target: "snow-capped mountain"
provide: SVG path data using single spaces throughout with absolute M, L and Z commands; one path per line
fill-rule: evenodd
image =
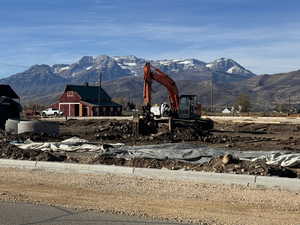
M 146 60 L 141 58 L 137 58 L 136 56 L 115 56 L 113 57 L 112 57 L 122 69 L 126 69 L 130 71 L 132 76 L 133 75 L 136 76 L 141 75 L 142 69 L 143 71 L 143 66 L 146 62 Z
M 91 56 L 86 56 L 82 57 L 79 61 L 69 65 L 53 65 L 54 71 L 58 74 L 65 78 L 73 80 L 78 82 L 82 82 L 86 81 L 89 82 L 93 82 L 99 79 L 99 72 L 101 72 L 103 80 L 113 80 L 118 78 L 122 76 L 127 76 L 132 75 L 131 71 L 125 68 L 122 68 L 118 63 L 118 62 L 111 57 L 103 55 L 95 57 Z
M 0 83 L 10 84 L 23 99 L 27 97 L 31 99 L 35 96 L 41 97 L 42 96 L 53 96 L 53 91 L 62 91 L 66 84 L 82 84 L 86 82 L 93 83 L 98 82 L 101 73 L 103 81 L 113 81 L 116 85 L 119 79 L 125 77 L 138 77 L 138 82 L 142 82 L 143 70 L 145 62 L 150 62 L 153 66 L 158 68 L 171 76 L 173 80 L 196 81 L 205 81 L 213 79 L 216 82 L 226 83 L 244 80 L 256 75 L 240 65 L 236 62 L 230 59 L 226 59 L 222 58 L 209 63 L 204 62 L 197 59 L 176 59 L 148 60 L 134 56 L 113 56 L 101 55 L 99 56 L 85 56 L 76 62 L 69 64 L 41 65 L 34 65 L 29 69 L 21 73 L 16 74 L 0 80 Z M 117 92 L 119 89 L 111 90 Z M 131 86 L 129 81 L 127 84 Z
M 183 60 L 178 59 L 174 59 L 172 60 L 162 60 L 152 61 L 151 63 L 156 66 L 160 68 L 167 73 L 171 73 L 190 72 L 198 72 L 205 71 L 208 69 L 205 67 L 206 63 L 196 59 L 181 59 Z
M 251 76 L 255 75 L 250 71 L 246 69 L 232 59 L 220 58 L 210 63 L 206 64 L 206 67 L 214 71 L 226 72 L 226 73 L 243 75 L 247 76 Z
M 53 65 L 54 72 L 62 76 L 62 77 L 74 79 L 78 81 L 82 81 L 88 78 L 91 82 L 94 81 L 97 76 L 98 72 L 101 72 L 104 80 L 111 80 L 126 76 L 138 76 L 143 74 L 143 65 L 148 61 L 154 66 L 159 68 L 163 71 L 170 74 L 187 73 L 220 72 L 232 74 L 251 76 L 256 75 L 246 69 L 232 59 L 221 58 L 209 63 L 204 62 L 196 59 L 174 59 L 152 60 L 148 60 L 134 56 L 111 56 L 101 55 L 96 57 L 90 56 L 84 56 L 79 61 L 69 65 L 65 64 L 59 64 Z M 184 78 L 188 79 L 190 78 L 186 77 Z

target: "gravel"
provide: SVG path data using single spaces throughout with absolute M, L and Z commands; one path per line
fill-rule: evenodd
M 201 224 L 243 224 L 248 225 L 263 224 L 296 224 L 300 219 L 300 194 L 295 192 L 255 189 L 233 185 L 209 185 L 196 182 L 183 182 L 126 176 L 119 176 L 106 174 L 92 175 L 65 174 L 37 171 L 10 169 L 0 169 L 0 200 L 33 202 L 75 208 L 92 209 L 105 212 L 171 220 Z

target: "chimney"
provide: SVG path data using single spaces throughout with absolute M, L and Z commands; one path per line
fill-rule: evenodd
M 88 88 L 89 84 L 88 82 L 87 82 L 85 82 L 85 86 L 87 86 Z

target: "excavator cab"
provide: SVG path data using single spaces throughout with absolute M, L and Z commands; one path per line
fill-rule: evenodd
M 178 114 L 178 118 L 183 119 L 194 119 L 196 116 L 197 118 L 197 108 L 199 107 L 197 104 L 197 96 L 195 95 L 181 95 L 180 97 L 180 101 Z M 199 118 L 199 115 L 198 116 Z

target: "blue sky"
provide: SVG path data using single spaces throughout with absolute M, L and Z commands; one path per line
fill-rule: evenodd
M 247 68 L 258 74 L 284 72 L 300 69 L 300 0 L 294 0 L 141 0 L 15 0 L 0 0 L 0 77 L 4 77 L 24 70 L 34 64 L 72 63 L 85 55 L 100 55 L 104 54 L 112 56 L 131 55 L 148 59 L 181 58 L 196 58 L 208 62 L 221 57 L 232 58 Z

